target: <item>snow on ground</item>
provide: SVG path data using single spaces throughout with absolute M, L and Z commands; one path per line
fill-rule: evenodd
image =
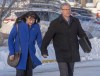
M 76 63 L 74 72 L 74 76 L 99 76 L 100 74 L 100 61 L 88 61 L 84 62 L 80 62 Z M 59 70 L 57 64 L 58 63 L 51 63 L 49 64 L 45 64 L 41 66 L 40 66 L 33 70 L 33 74 L 35 74 L 32 76 L 56 76 L 54 75 L 59 76 Z M 15 70 L 12 71 L 12 70 L 7 71 L 3 70 L 5 71 L 0 71 L 0 76 L 15 76 Z
M 75 76 L 99 76 L 100 74 L 100 67 L 88 67 L 90 68 L 86 67 L 88 68 L 75 68 L 74 75 Z M 59 73 L 59 71 L 55 71 L 51 72 L 39 73 L 37 73 L 32 76 L 41 76 L 39 75 L 44 76 L 60 76 Z

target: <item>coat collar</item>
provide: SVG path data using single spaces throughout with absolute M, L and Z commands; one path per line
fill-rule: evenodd
M 28 24 L 26 22 L 22 21 L 21 20 L 21 24 L 25 27 L 29 28 Z M 30 29 L 34 27 L 35 24 L 32 24 Z
M 61 22 L 61 23 L 66 21 L 61 14 L 58 18 L 59 22 Z M 70 15 L 70 24 L 74 21 L 74 17 Z

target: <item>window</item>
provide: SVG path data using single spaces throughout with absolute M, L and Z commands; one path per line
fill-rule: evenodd
M 40 18 L 40 20 L 47 21 L 51 21 L 57 18 L 60 14 L 58 13 L 45 11 L 36 11 L 36 12 Z
M 27 12 L 15 12 L 15 14 L 18 18 L 19 17 L 26 13 Z
M 52 12 L 48 12 L 49 17 L 49 21 L 51 21 L 57 18 L 60 14 L 58 13 Z
M 40 18 L 40 20 L 47 21 L 49 21 L 48 14 L 48 12 L 44 11 L 36 11 L 36 12 Z
M 93 0 L 87 0 L 87 3 L 93 3 Z
M 67 0 L 70 2 L 75 2 L 75 0 Z

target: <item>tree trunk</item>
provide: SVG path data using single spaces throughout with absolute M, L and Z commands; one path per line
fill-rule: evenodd
M 0 46 L 2 46 L 4 41 L 4 39 L 2 33 L 0 31 Z
M 2 26 L 2 22 L 5 18 L 5 16 L 6 18 L 8 14 L 11 7 L 17 0 L 13 0 L 8 7 L 8 8 L 5 9 L 6 0 L 3 0 L 2 7 L 0 11 L 0 29 Z M 0 46 L 3 45 L 4 40 L 3 35 L 0 31 Z
M 7 17 L 7 13 L 8 14 L 10 9 L 12 6 L 17 0 L 13 0 L 10 4 L 6 10 L 5 8 L 6 0 L 4 0 L 2 6 L 0 13 L 0 19 L 1 17 L 0 22 L 0 27 L 2 27 L 1 22 L 2 24 L 2 20 L 3 20 Z

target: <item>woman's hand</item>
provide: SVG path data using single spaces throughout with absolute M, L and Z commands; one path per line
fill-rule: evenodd
M 15 60 L 14 59 L 14 55 L 11 55 L 10 58 L 11 61 Z
M 48 55 L 44 54 L 43 57 L 46 58 L 47 58 Z

